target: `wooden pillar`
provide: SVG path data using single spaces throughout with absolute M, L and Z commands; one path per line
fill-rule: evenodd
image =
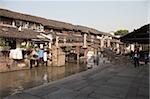
M 119 54 L 120 50 L 120 48 L 118 47 L 120 47 L 119 44 L 120 43 L 116 43 L 117 52 L 115 53 Z
M 79 54 L 80 56 L 80 47 L 77 46 L 76 49 L 77 59 L 77 63 L 79 63 L 80 59 Z
M 110 38 L 108 36 L 107 43 L 107 47 L 110 47 Z
M 84 37 L 83 49 L 84 48 L 88 47 L 87 46 L 87 34 L 85 32 Z
M 52 42 L 51 41 L 47 44 L 49 45 L 49 49 L 53 48 L 52 47 Z
M 124 54 L 124 45 L 122 44 L 121 43 L 120 48 L 121 55 Z
M 55 45 L 58 49 L 59 44 L 58 41 L 59 43 L 59 38 L 60 37 L 56 36 L 56 41 Z
M 64 40 L 64 44 L 66 44 L 66 37 L 64 37 L 63 42 Z
M 102 35 L 101 40 L 101 44 L 100 42 L 101 46 L 101 50 L 103 51 L 104 45 L 104 37 Z

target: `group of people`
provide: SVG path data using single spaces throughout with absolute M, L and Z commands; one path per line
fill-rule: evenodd
M 143 53 L 144 55 L 144 57 L 141 56 L 140 53 L 139 49 L 137 48 L 136 47 L 134 51 L 131 51 L 131 58 L 132 58 L 134 62 L 134 66 L 135 68 L 140 65 L 140 59 L 143 58 L 144 65 L 145 64 L 147 64 L 148 60 L 148 55 Z
M 33 66 L 33 65 L 38 66 L 40 65 L 38 64 L 46 65 L 47 66 L 48 65 L 47 60 L 48 62 L 48 53 L 47 49 L 43 49 L 35 48 L 36 49 L 32 49 L 32 50 L 29 56 L 30 56 L 30 68 L 34 67 Z

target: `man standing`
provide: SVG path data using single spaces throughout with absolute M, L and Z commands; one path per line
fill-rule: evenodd
M 139 66 L 139 60 L 140 56 L 139 51 L 138 49 L 135 49 L 134 54 L 134 65 L 136 69 L 136 66 Z

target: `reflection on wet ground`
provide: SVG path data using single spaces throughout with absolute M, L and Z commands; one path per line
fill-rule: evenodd
M 80 64 L 70 63 L 68 63 L 64 66 L 59 66 L 61 67 L 53 66 L 47 67 L 43 66 L 37 67 L 30 70 L 23 70 L 11 72 L 4 73 L 0 73 L 0 97 L 4 97 L 13 94 L 18 93 L 26 89 L 28 89 L 36 86 L 41 85 L 45 83 L 57 80 L 65 77 L 79 72 L 84 71 L 87 69 L 85 65 L 83 64 L 78 65 Z

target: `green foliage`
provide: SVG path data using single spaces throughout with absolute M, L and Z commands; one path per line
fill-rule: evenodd
M 113 34 L 118 35 L 125 35 L 129 33 L 129 31 L 124 29 L 125 30 L 118 30 Z
M 3 46 L 3 49 L 1 49 L 5 51 L 10 50 L 10 46 Z
M 5 46 L 5 40 L 1 38 L 0 39 L 0 46 Z

